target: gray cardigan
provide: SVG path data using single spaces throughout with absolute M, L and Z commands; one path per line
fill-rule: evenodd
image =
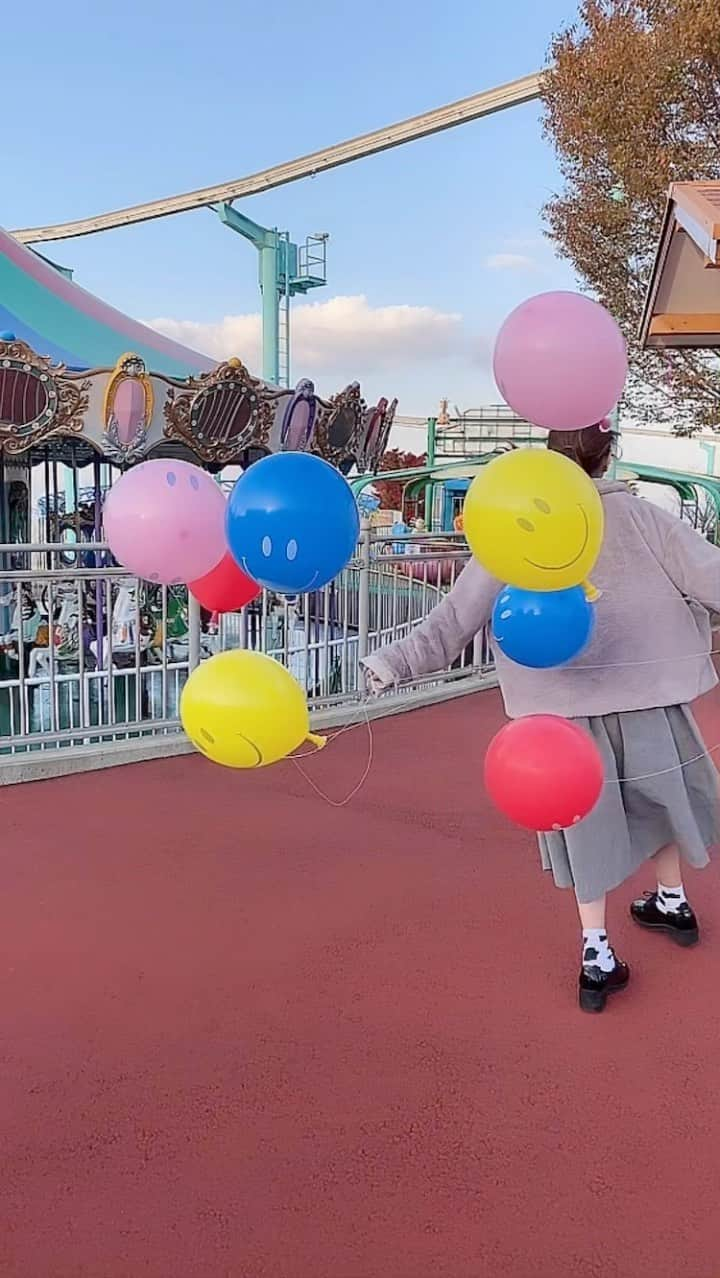
M 494 647 L 497 669 L 507 713 L 511 718 L 548 712 L 572 718 L 690 703 L 715 685 L 717 678 L 711 656 L 710 612 L 720 612 L 720 551 L 685 523 L 644 500 L 633 496 L 624 483 L 597 481 L 605 512 L 605 537 L 591 581 L 601 590 L 592 642 L 575 661 L 564 667 L 537 671 L 513 664 Z M 363 664 L 383 687 L 431 673 L 450 665 L 488 622 L 501 585 L 473 559 L 445 598 L 407 637 L 366 658 Z

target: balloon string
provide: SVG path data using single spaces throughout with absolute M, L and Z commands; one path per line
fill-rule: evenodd
M 562 668 L 569 671 L 608 670 L 616 668 L 633 668 L 649 666 L 668 661 L 695 661 L 720 655 L 720 650 L 711 649 L 707 651 L 681 656 L 668 656 L 624 662 L 617 662 L 602 664 L 569 664 Z M 630 777 L 613 778 L 605 780 L 606 785 L 618 785 L 629 784 L 669 775 L 706 759 L 711 759 L 712 755 L 720 749 L 720 743 L 692 758 L 672 767 Z M 663 596 L 643 596 L 643 600 L 647 598 L 656 598 L 664 601 Z M 678 600 L 688 607 L 685 598 Z
M 720 655 L 720 650 L 711 650 L 707 652 L 687 655 L 683 657 L 663 657 L 631 662 L 619 662 L 600 665 L 572 666 L 564 667 L 569 670 L 607 670 L 615 668 L 648 666 L 664 661 L 695 660 Z M 632 777 L 626 777 L 606 779 L 605 784 L 628 784 L 669 775 L 710 757 L 720 748 L 720 743 L 693 758 L 672 767 Z M 572 715 L 567 718 L 572 719 Z
M 299 755 L 293 756 L 291 760 L 306 781 L 317 794 L 332 807 L 339 808 L 345 806 L 355 797 L 367 780 L 373 763 L 374 747 L 371 723 L 367 709 L 367 700 L 361 703 L 363 711 L 363 717 L 360 721 L 348 724 L 328 738 L 328 746 L 337 739 L 348 732 L 364 726 L 368 733 L 369 748 L 367 764 L 359 781 L 342 800 L 334 800 L 323 792 L 298 764 L 298 760 L 317 756 L 317 750 L 303 752 Z M 709 758 L 720 750 L 720 742 L 718 744 L 682 763 L 671 767 L 631 777 L 623 777 L 606 780 L 605 785 L 623 785 L 656 778 L 672 774 L 694 764 Z
M 692 654 L 687 654 L 683 656 L 666 656 L 627 662 L 615 662 L 604 664 L 570 664 L 554 668 L 558 670 L 569 671 L 607 670 L 616 668 L 639 667 L 656 664 L 661 662 L 694 661 L 720 655 L 720 650 L 711 650 Z
M 672 767 L 648 773 L 633 777 L 623 777 L 606 780 L 605 785 L 616 784 L 626 784 L 655 778 L 672 774 L 705 759 L 709 759 L 716 751 L 720 750 L 720 743 L 700 754 L 682 763 Z
M 328 745 L 344 734 L 364 725 L 368 731 L 369 745 L 369 752 L 367 764 L 361 778 L 344 799 L 338 801 L 325 794 L 299 766 L 298 770 L 314 791 L 332 807 L 339 808 L 345 806 L 355 797 L 367 780 L 372 766 L 374 750 L 374 745 L 370 720 L 366 707 L 363 702 L 364 718 L 360 721 L 346 725 L 331 736 L 328 740 Z M 606 785 L 618 785 L 634 783 L 669 775 L 709 758 L 720 750 L 720 743 L 692 758 L 672 767 L 630 777 L 613 778 L 605 781 Z M 292 762 L 296 764 L 299 759 L 317 756 L 318 751 L 314 750 L 292 757 Z
M 367 706 L 369 698 L 360 701 L 363 718 L 356 722 L 347 724 L 328 737 L 327 746 L 348 732 L 365 725 L 368 735 L 368 760 L 360 780 L 342 800 L 335 800 L 323 792 L 299 765 L 299 760 L 316 756 L 318 752 L 315 748 L 292 757 L 292 762 L 314 792 L 332 807 L 341 808 L 347 805 L 359 792 L 365 783 L 371 770 L 374 756 L 374 740 Z M 720 649 L 677 657 L 668 656 L 634 661 L 586 665 L 566 665 L 565 670 L 603 670 L 649 666 L 665 661 L 688 660 L 692 661 L 720 655 Z M 632 777 L 625 777 L 608 780 L 606 784 L 628 784 L 669 775 L 710 757 L 720 749 L 720 743 L 691 759 L 672 767 Z
M 367 716 L 366 714 L 359 720 L 345 725 L 333 733 L 327 736 L 324 751 L 325 753 L 334 741 L 345 734 L 360 727 L 366 726 L 367 720 Z M 294 761 L 306 758 L 315 758 L 320 751 L 316 748 L 288 756 Z M 360 702 L 362 707 L 364 702 Z
M 291 761 L 307 783 L 316 794 L 333 808 L 341 808 L 347 805 L 359 792 L 365 783 L 370 773 L 373 762 L 374 748 L 373 733 L 366 701 L 362 701 L 361 706 L 364 713 L 364 721 L 368 736 L 368 759 L 362 775 L 356 784 L 342 800 L 335 800 L 320 789 L 299 764 L 298 760 L 309 756 L 310 752 L 306 752 L 299 756 L 291 756 Z M 333 735 L 328 742 L 328 746 L 346 732 L 363 724 L 355 723 L 346 726 Z

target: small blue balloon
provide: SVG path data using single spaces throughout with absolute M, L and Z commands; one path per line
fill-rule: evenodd
M 492 623 L 494 639 L 503 654 L 516 663 L 526 667 L 544 669 L 560 666 L 572 660 L 585 648 L 591 637 L 594 625 L 594 611 L 581 586 L 554 592 L 534 592 L 508 586 L 498 596 L 493 612 Z
M 314 455 L 288 451 L 267 457 L 253 464 L 237 481 L 229 499 L 226 528 L 229 549 L 239 566 L 253 579 L 275 593 L 297 594 L 321 588 L 336 577 L 356 552 L 360 526 L 357 503 L 350 487 L 338 470 Z

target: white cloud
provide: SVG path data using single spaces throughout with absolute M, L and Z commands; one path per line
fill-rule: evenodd
M 364 373 L 410 366 L 453 357 L 472 359 L 477 347 L 464 330 L 462 315 L 425 306 L 399 305 L 372 307 L 365 296 L 339 296 L 320 303 L 294 303 L 291 315 L 292 364 L 298 376 L 330 375 L 347 379 L 362 379 Z M 220 359 L 236 355 L 253 371 L 260 370 L 261 328 L 259 314 L 229 315 L 213 323 L 163 318 L 148 321 L 150 325 L 167 336 Z
M 488 269 L 497 270 L 536 270 L 536 264 L 532 257 L 524 253 L 508 252 L 500 252 L 488 256 L 485 261 L 485 265 Z

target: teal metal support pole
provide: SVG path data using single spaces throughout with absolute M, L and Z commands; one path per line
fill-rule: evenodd
M 706 453 L 706 473 L 710 476 L 716 475 L 716 463 L 717 445 L 707 443 L 703 441 L 699 441 L 701 450 Z
M 437 419 L 433 417 L 428 419 L 427 424 L 427 442 L 426 446 L 427 458 L 427 466 L 434 466 L 436 457 L 436 437 Z
M 272 243 L 265 243 L 260 249 L 260 285 L 262 297 L 262 376 L 265 381 L 275 385 L 279 385 L 279 280 L 277 232 L 269 232 L 266 237 Z
M 287 379 L 290 362 L 289 302 L 293 295 L 325 284 L 325 236 L 309 237 L 305 251 L 305 259 L 301 258 L 297 245 L 290 240 L 288 233 L 263 227 L 234 208 L 231 203 L 223 202 L 211 206 L 223 224 L 254 245 L 259 255 L 259 280 L 262 298 L 262 378 L 269 383 L 280 385 L 281 373 Z M 309 259 L 310 245 L 316 242 L 321 246 L 321 255 Z M 315 269 L 321 269 L 321 275 L 313 275 L 307 270 L 311 259 Z M 283 366 L 281 371 L 281 336 L 283 340 L 282 360 Z
M 427 442 L 426 446 L 427 458 L 427 465 L 430 470 L 435 464 L 437 419 L 432 417 L 427 420 Z M 432 525 L 434 490 L 434 484 L 431 479 L 425 487 L 425 520 L 428 531 L 433 531 Z

